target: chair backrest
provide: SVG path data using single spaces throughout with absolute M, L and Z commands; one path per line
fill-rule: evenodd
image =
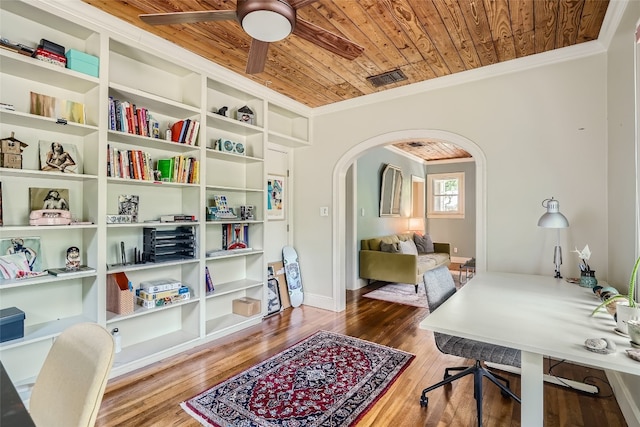
M 428 271 L 424 273 L 423 278 L 428 305 L 430 312 L 434 311 L 452 295 L 456 292 L 455 284 L 452 275 L 446 266 L 442 266 Z
M 92 427 L 95 423 L 114 358 L 114 341 L 107 330 L 95 323 L 81 323 L 64 330 L 55 340 L 36 379 L 29 403 L 29 411 L 36 425 L 50 427 Z

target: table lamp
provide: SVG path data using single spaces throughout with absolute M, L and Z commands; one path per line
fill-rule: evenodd
M 408 231 L 414 232 L 420 235 L 424 235 L 424 219 L 422 218 L 409 218 L 408 227 Z
M 538 226 L 546 228 L 552 228 L 557 229 L 557 244 L 554 249 L 555 278 L 562 278 L 560 271 L 560 267 L 562 263 L 562 253 L 560 245 L 560 229 L 569 227 L 569 223 L 567 219 L 559 210 L 559 202 L 553 198 L 543 200 L 542 206 L 546 208 L 547 212 L 541 216 L 538 222 Z

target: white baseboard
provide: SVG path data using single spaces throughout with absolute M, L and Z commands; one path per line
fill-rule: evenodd
M 335 306 L 335 302 L 334 298 L 322 296 L 315 294 L 305 293 L 304 296 L 303 304 L 311 306 L 318 308 L 332 311 L 336 311 Z
M 623 415 L 629 427 L 640 427 L 640 403 L 637 398 L 633 396 L 619 372 L 606 370 L 605 371 L 607 378 L 613 389 L 613 392 Z

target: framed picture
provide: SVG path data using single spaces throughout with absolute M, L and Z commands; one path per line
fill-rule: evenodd
M 39 141 L 40 167 L 41 171 L 49 171 L 65 173 L 82 173 L 82 160 L 79 155 L 77 146 L 72 143 L 65 143 L 45 141 Z
M 273 266 L 268 266 L 268 280 L 267 285 L 268 289 L 267 294 L 267 316 L 281 311 L 283 307 L 280 294 L 279 283 L 275 276 Z
M 48 209 L 57 209 L 69 211 L 70 210 L 69 189 L 57 188 L 29 188 L 30 206 L 30 211 Z
M 0 239 L 0 255 L 24 254 L 27 260 L 30 270 L 34 272 L 38 272 L 42 271 L 42 257 L 40 251 L 40 237 L 13 237 L 15 238 Z
M 118 195 L 118 215 L 130 215 L 134 223 L 138 221 L 139 195 Z
M 267 218 L 271 220 L 285 220 L 285 177 L 281 175 L 277 175 L 269 174 L 267 178 Z

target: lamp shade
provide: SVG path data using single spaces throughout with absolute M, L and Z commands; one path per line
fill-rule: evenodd
M 567 219 L 559 210 L 559 202 L 552 197 L 551 199 L 546 199 L 542 202 L 542 206 L 546 208 L 547 212 L 541 216 L 538 222 L 538 226 L 546 228 L 565 228 L 569 227 L 569 223 Z
M 408 227 L 409 231 L 419 231 L 421 234 L 424 230 L 424 222 L 423 218 L 409 218 L 409 222 Z

